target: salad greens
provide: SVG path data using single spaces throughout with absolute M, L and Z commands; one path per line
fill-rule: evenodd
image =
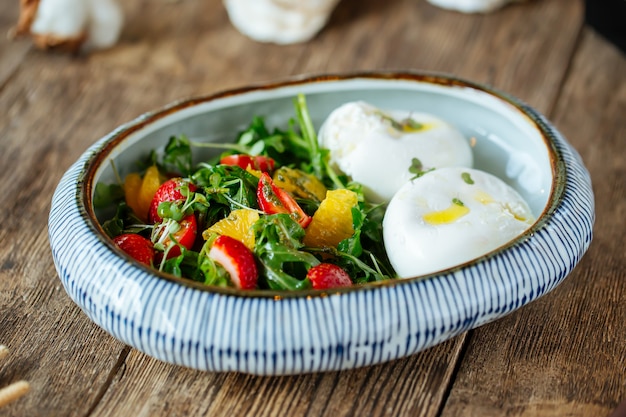
M 155 150 L 138 165 L 141 171 L 154 164 L 163 175 L 174 173 L 188 180 L 193 185 L 180 187 L 181 200 L 160 202 L 157 214 L 164 222 L 156 225 L 141 219 L 129 206 L 124 196 L 124 184 L 98 184 L 93 203 L 98 207 L 116 205 L 115 214 L 102 223 L 104 231 L 113 238 L 124 233 L 135 233 L 150 238 L 159 254 L 151 266 L 161 271 L 214 286 L 231 286 L 232 282 L 225 268 L 208 255 L 217 234 L 209 233 L 207 240 L 197 239 L 192 248 L 183 247 L 174 237 L 183 219 L 193 214 L 197 220 L 198 236 L 207 228 L 228 217 L 234 210 L 247 209 L 259 213 L 259 218 L 253 225 L 254 245 L 251 249 L 259 269 L 258 289 L 295 290 L 311 288 L 311 284 L 306 277 L 309 269 L 323 262 L 333 263 L 344 269 L 355 284 L 386 280 L 396 276 L 387 258 L 382 239 L 382 222 L 385 206 L 372 204 L 365 200 L 361 186 L 335 171 L 329 163 L 329 151 L 319 146 L 315 130 L 303 94 L 294 99 L 295 119 L 290 120 L 286 129 L 268 129 L 262 116 L 255 116 L 246 129 L 238 133 L 234 143 L 203 143 L 191 141 L 184 135 L 172 136 L 163 150 Z M 288 167 L 316 177 L 328 189 L 348 189 L 356 194 L 358 203 L 351 209 L 353 234 L 334 247 L 308 247 L 303 243 L 305 228 L 291 215 L 284 213 L 267 213 L 261 209 L 258 199 L 259 176 L 252 170 L 211 160 L 194 165 L 192 156 L 195 148 L 223 149 L 221 156 L 240 154 L 271 159 L 277 167 Z M 297 197 L 295 199 L 307 216 L 312 216 L 321 205 L 317 199 Z M 178 247 L 179 255 L 171 256 L 168 252 L 172 246 Z M 414 168 L 416 175 L 422 168 L 416 162 Z M 163 233 L 170 237 L 170 246 L 163 244 L 169 241 Z M 167 232 L 162 230 L 167 221 Z

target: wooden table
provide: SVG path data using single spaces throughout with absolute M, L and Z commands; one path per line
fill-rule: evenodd
M 218 0 L 126 0 L 126 24 L 120 43 L 112 50 L 75 57 L 38 51 L 29 40 L 0 41 L 0 164 L 3 174 L 0 184 L 0 249 L 0 343 L 8 346 L 12 354 L 0 364 L 0 388 L 23 378 L 31 383 L 31 392 L 1 410 L 1 416 L 380 416 L 608 416 L 626 396 L 626 115 L 626 60 L 621 52 L 584 24 L 584 6 L 580 0 L 538 0 L 512 5 L 494 14 L 468 16 L 439 9 L 422 0 L 342 0 L 330 23 L 316 39 L 303 45 L 279 46 L 256 43 L 236 32 Z M 92 323 L 66 295 L 53 267 L 47 236 L 47 217 L 52 193 L 63 172 L 93 142 L 119 124 L 176 99 L 300 74 L 375 69 L 419 69 L 449 73 L 497 87 L 521 98 L 549 117 L 580 153 L 592 175 L 597 207 L 594 243 L 575 271 L 553 292 L 510 315 L 404 360 L 351 371 L 283 377 L 266 377 L 198 372 L 157 361 L 119 342 Z M 0 2 L 0 33 L 6 33 L 18 17 L 18 1 Z

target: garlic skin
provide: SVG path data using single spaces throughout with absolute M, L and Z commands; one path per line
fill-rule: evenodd
M 459 11 L 465 13 L 487 13 L 495 10 L 505 5 L 514 1 L 521 1 L 519 0 L 427 0 L 432 4 L 442 8 Z
M 75 53 L 81 50 L 91 50 L 109 48 L 116 43 L 122 30 L 124 18 L 122 10 L 116 0 L 21 0 L 20 18 L 13 34 L 22 36 L 31 35 L 35 45 L 41 49 L 50 49 L 61 50 Z
M 325 26 L 331 13 L 340 0 L 224 0 L 224 4 L 232 24 L 243 34 L 256 41 L 280 44 L 289 44 L 305 42 L 311 39 Z
M 83 0 L 39 0 L 36 10 L 32 17 L 29 28 L 25 28 L 24 32 L 31 34 L 34 44 L 41 49 L 56 49 L 70 52 L 74 52 L 78 51 L 86 38 L 85 27 L 85 22 L 87 18 L 88 10 L 87 6 Z
M 84 0 L 40 0 L 39 6 L 33 22 L 30 28 L 31 33 L 39 35 L 51 34 L 59 38 L 72 38 L 84 32 L 86 20 L 89 12 L 88 7 Z

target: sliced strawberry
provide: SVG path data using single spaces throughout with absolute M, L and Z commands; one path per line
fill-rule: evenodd
M 223 235 L 216 238 L 208 254 L 210 258 L 222 265 L 230 275 L 232 283 L 239 289 L 255 289 L 258 279 L 258 272 L 257 267 L 253 253 L 241 242 L 228 236 Z
M 242 154 L 234 154 L 220 158 L 220 164 L 239 166 L 243 169 L 248 169 L 248 168 L 264 172 L 272 172 L 275 166 L 275 162 L 272 158 L 264 156 L 253 156 Z
M 288 214 L 304 228 L 308 226 L 312 218 L 306 214 L 291 195 L 284 190 L 274 184 L 273 180 L 267 173 L 263 173 L 259 180 L 257 191 L 257 198 L 259 206 L 265 213 L 272 214 L 279 214 L 281 213 Z
M 197 221 L 195 215 L 191 214 L 182 219 L 179 223 L 179 230 L 172 234 L 173 239 L 187 249 L 191 249 L 195 243 L 197 232 Z M 181 255 L 181 251 L 179 246 L 175 246 L 168 252 L 167 259 Z M 163 245 L 167 248 L 172 242 L 171 236 L 165 236 L 162 241 Z M 160 236 L 156 239 L 160 240 L 161 235 L 165 233 L 170 234 L 165 226 L 160 232 Z
M 167 202 L 183 201 L 187 198 L 181 194 L 180 188 L 186 184 L 191 192 L 195 192 L 197 188 L 194 184 L 180 177 L 176 177 L 168 180 L 161 185 L 156 192 L 151 202 L 148 215 L 148 219 L 152 224 L 161 222 L 162 218 L 158 215 L 157 210 L 160 203 Z
M 321 263 L 309 269 L 307 276 L 311 283 L 314 289 L 325 289 L 350 286 L 353 284 L 351 278 L 345 270 L 336 265 L 328 263 Z
M 117 235 L 113 240 L 116 245 L 123 251 L 139 262 L 149 266 L 154 262 L 155 252 L 152 242 L 148 239 L 140 235 L 131 233 Z

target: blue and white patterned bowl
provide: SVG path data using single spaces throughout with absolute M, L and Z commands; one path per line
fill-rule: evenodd
M 411 73 L 369 73 L 313 77 L 236 90 L 175 103 L 121 126 L 89 148 L 65 174 L 54 194 L 49 220 L 49 235 L 55 266 L 68 294 L 94 322 L 123 342 L 161 360 L 202 370 L 272 375 L 338 370 L 377 364 L 410 355 L 510 313 L 556 287 L 577 264 L 590 244 L 594 217 L 593 197 L 589 175 L 577 153 L 543 116 L 514 97 L 477 84 L 442 75 Z M 314 124 L 319 127 L 330 111 L 347 101 L 364 100 L 382 108 L 409 109 L 433 113 L 455 125 L 469 137 L 476 137 L 475 166 L 502 177 L 527 199 L 538 220 L 526 234 L 479 259 L 431 276 L 366 285 L 356 288 L 325 292 L 280 293 L 265 291 L 246 292 L 208 287 L 151 271 L 120 252 L 101 230 L 91 201 L 97 181 L 114 182 L 112 160 L 122 176 L 131 170 L 133 161 L 153 149 L 164 146 L 170 135 L 183 133 L 192 138 L 214 141 L 230 140 L 257 115 L 264 115 L 269 126 L 285 126 L 293 113 L 292 99 L 299 93 L 305 93 Z

